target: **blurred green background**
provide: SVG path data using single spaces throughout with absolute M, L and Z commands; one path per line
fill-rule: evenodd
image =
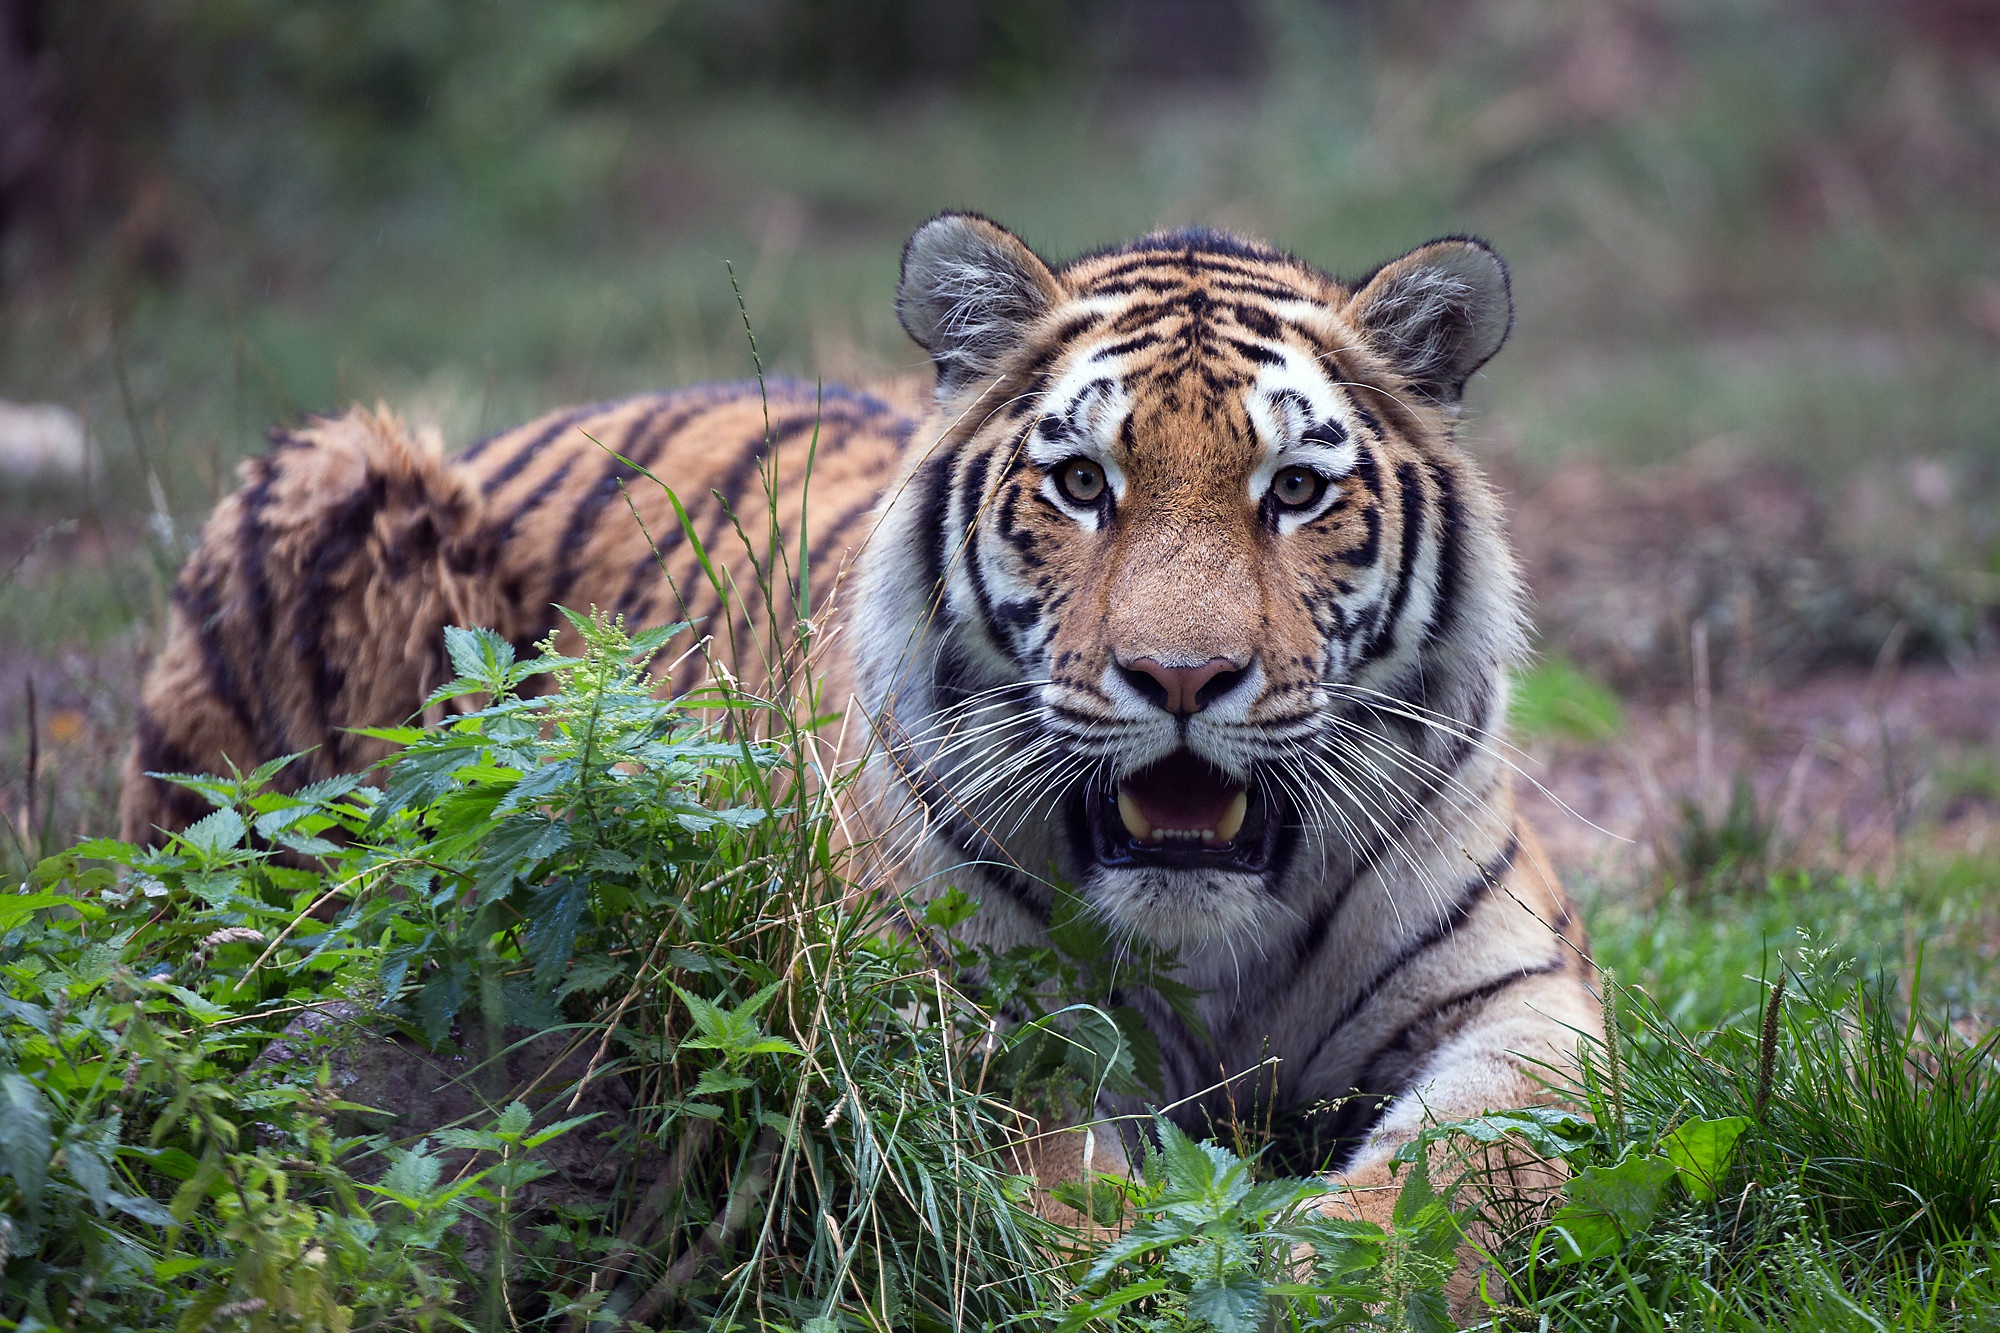
M 1725 435 L 1824 473 L 1936 456 L 1962 487 L 1988 487 L 1999 419 L 2000 20 L 1990 3 L 1749 0 L 1460 0 L 1423 4 L 1133 0 L 9 0 L 30 124 L 15 113 L 7 160 L 0 393 L 84 410 L 106 457 L 105 491 L 144 502 L 145 447 L 173 510 L 197 514 L 214 489 L 213 465 L 254 444 L 268 420 L 378 394 L 434 415 L 457 440 L 559 402 L 745 371 L 749 365 L 722 261 L 735 262 L 767 355 L 793 373 L 847 378 L 920 369 L 889 308 L 899 242 L 940 206 L 987 210 L 1053 256 L 1191 220 L 1251 231 L 1335 270 L 1360 271 L 1434 233 L 1469 230 L 1493 239 L 1517 270 L 1519 337 L 1475 392 L 1490 429 L 1537 461 L 1588 448 L 1628 461 L 1664 458 Z
M 0 472 L 0 681 L 37 677 L 44 699 L 114 745 L 171 569 L 270 422 L 380 396 L 460 443 L 559 403 L 748 373 L 751 363 L 724 262 L 733 262 L 767 362 L 797 376 L 863 380 L 924 372 L 891 311 L 899 244 L 942 207 L 987 211 L 1054 258 L 1160 226 L 1203 222 L 1258 234 L 1334 271 L 1359 272 L 1437 233 L 1484 234 L 1512 261 L 1520 313 L 1514 341 L 1472 387 L 1469 438 L 1519 494 L 1576 468 L 1773 464 L 1810 489 L 1841 557 L 1917 579 L 1927 619 L 1811 591 L 1818 619 L 1850 622 L 1842 659 L 1865 663 L 1885 640 L 1961 657 L 1990 643 L 2000 543 L 2000 18 L 1985 0 L 1455 0 L 1403 5 L 1357 0 L 0 0 L 0 399 L 65 405 L 86 422 L 97 458 L 87 477 Z M 20 685 L 0 685 L 1 803 L 16 802 L 26 737 Z M 1612 655 L 1588 663 L 1629 689 L 1646 682 Z M 1782 551 L 1766 582 L 1789 588 Z

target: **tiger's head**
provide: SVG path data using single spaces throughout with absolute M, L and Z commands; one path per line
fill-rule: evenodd
M 1457 771 L 1504 704 L 1503 662 L 1521 650 L 1520 592 L 1490 491 L 1450 437 L 1465 382 L 1506 339 L 1513 315 L 1506 267 L 1480 240 L 1435 240 L 1349 284 L 1256 243 L 1204 230 L 1160 233 L 1052 268 L 1009 231 L 973 214 L 944 214 L 917 231 L 904 250 L 898 314 L 936 366 L 936 405 L 863 557 L 858 680 L 891 761 L 919 802 L 928 833 L 1031 900 L 1052 867 L 1114 926 L 1175 948 L 1253 932 L 1276 918 L 1303 914 L 1334 861 L 1353 865 L 1395 840 L 1417 806 L 1467 782 Z

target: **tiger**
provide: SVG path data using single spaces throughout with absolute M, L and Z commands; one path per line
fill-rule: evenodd
M 368 766 L 384 746 L 352 730 L 408 719 L 449 672 L 443 627 L 487 625 L 525 649 L 562 626 L 556 608 L 593 606 L 637 624 L 691 621 L 714 642 L 749 642 L 805 612 L 818 639 L 826 698 L 858 715 L 859 810 L 913 895 L 955 887 L 977 902 L 968 941 L 1000 948 L 1047 941 L 1059 894 L 1071 894 L 1121 948 L 1158 952 L 1192 1005 L 1135 973 L 1114 998 L 1140 1012 L 1159 1052 L 1157 1087 L 1101 1107 L 1131 1124 L 1151 1105 L 1194 1132 L 1231 1120 L 1273 1125 L 1270 1164 L 1329 1173 L 1362 1196 L 1389 1181 L 1394 1153 L 1432 1122 L 1550 1098 L 1549 1078 L 1601 1027 L 1586 933 L 1517 808 L 1506 724 L 1510 672 L 1529 650 L 1525 593 L 1495 491 L 1455 435 L 1466 385 L 1512 330 L 1511 278 L 1493 247 L 1471 236 L 1438 238 L 1349 282 L 1250 238 L 1202 228 L 1157 232 L 1051 266 L 1014 233 L 975 213 L 944 212 L 914 232 L 903 252 L 895 309 L 932 368 L 929 399 L 789 382 L 702 387 L 568 408 L 446 456 L 439 440 L 376 408 L 283 429 L 217 510 L 174 589 L 166 640 L 145 684 L 122 804 L 127 839 L 157 838 L 203 813 L 197 800 L 153 773 L 214 771 L 305 751 L 280 779 L 295 784 Z M 761 604 L 753 567 L 731 566 L 715 591 L 688 531 L 710 552 L 768 490 L 771 520 L 816 573 L 811 606 Z M 662 689 L 689 689 L 702 659 L 685 653 Z M 654 474 L 687 500 L 685 529 L 661 488 L 633 484 Z

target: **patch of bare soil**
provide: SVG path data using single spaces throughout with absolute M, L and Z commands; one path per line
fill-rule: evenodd
M 1792 682 L 1826 671 L 1891 661 L 1963 657 L 1995 647 L 1993 590 L 1979 573 L 1927 567 L 1913 558 L 1858 550 L 1854 497 L 1836 507 L 1794 471 L 1707 447 L 1672 465 L 1617 472 L 1580 459 L 1517 497 L 1512 531 L 1536 598 L 1536 617 L 1546 642 L 1626 694 L 1659 698 L 1681 692 L 1693 677 L 1692 630 L 1705 626 L 1711 677 L 1724 692 L 1760 682 Z M 1921 474 L 1899 523 L 1951 529 L 1949 482 Z
M 1978 585 L 1902 562 L 1859 554 L 1837 534 L 1839 515 L 1796 473 L 1708 450 L 1672 466 L 1617 472 L 1586 463 L 1569 466 L 1516 502 L 1515 537 L 1534 592 L 1543 644 L 1614 684 L 1626 701 L 1627 727 L 1609 743 L 1542 742 L 1527 768 L 1547 789 L 1525 797 L 1557 860 L 1569 872 L 1591 868 L 1621 877 L 1671 868 L 1691 823 L 1714 829 L 1730 822 L 1733 800 L 1745 832 L 1767 839 L 1769 859 L 1785 864 L 1883 868 L 1919 828 L 1927 845 L 1985 847 L 1997 816 L 1993 792 L 2000 779 L 2000 661 L 1982 653 L 1994 638 L 1991 608 Z
M 1623 879 L 1672 866 L 1693 807 L 1710 827 L 1726 821 L 1737 782 L 1748 783 L 1752 824 L 1771 839 L 1770 860 L 1787 865 L 1883 870 L 1917 833 L 1928 848 L 2000 849 L 2000 804 L 1989 775 L 2000 763 L 2000 662 L 1984 660 L 1961 667 L 1936 664 L 1881 671 L 1840 670 L 1780 688 L 1764 687 L 1711 699 L 1706 710 L 1691 689 L 1683 698 L 1629 704 L 1623 735 L 1605 745 L 1567 742 L 1536 745 L 1522 768 L 1543 787 L 1524 789 L 1523 804 L 1564 873 L 1590 872 Z

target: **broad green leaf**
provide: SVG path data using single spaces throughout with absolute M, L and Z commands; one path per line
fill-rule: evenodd
M 62 1162 L 68 1176 L 91 1202 L 100 1217 L 108 1211 L 110 1192 L 110 1168 L 98 1147 L 72 1130 L 63 1145 Z
M 107 1193 L 106 1198 L 111 1208 L 148 1225 L 167 1227 L 178 1225 L 173 1213 L 164 1205 L 149 1197 L 129 1195 L 114 1190 Z
M 1264 1284 L 1249 1272 L 1228 1273 L 1220 1282 L 1197 1284 L 1189 1295 L 1186 1305 L 1189 1313 L 1208 1322 L 1220 1333 L 1256 1333 L 1261 1324 L 1266 1305 Z
M 213 1023 L 231 1016 L 231 1011 L 182 986 L 169 984 L 165 988 L 180 1001 L 190 1014 L 205 1023 Z
M 406 1199 L 420 1199 L 430 1194 L 437 1185 L 441 1169 L 440 1159 L 429 1151 L 422 1139 L 411 1149 L 390 1149 L 391 1165 L 378 1182 L 381 1189 Z
M 1686 1123 L 1667 1136 L 1660 1146 L 1667 1160 L 1674 1165 L 1691 1197 L 1703 1201 L 1712 1200 L 1726 1175 L 1739 1138 L 1751 1125 L 1749 1118 L 1738 1116 L 1712 1120 L 1697 1120 Z
M 71 907 L 81 905 L 91 908 L 100 915 L 103 909 L 95 904 L 90 904 L 66 894 L 44 893 L 25 894 L 15 893 L 0 895 L 0 933 L 9 930 L 38 911 L 53 908 Z
M 955 886 L 948 886 L 942 893 L 924 903 L 921 909 L 923 920 L 934 928 L 948 932 L 973 916 L 978 910 L 978 902 Z
M 1635 1154 L 1612 1166 L 1590 1166 L 1573 1178 L 1566 1187 L 1570 1200 L 1551 1220 L 1549 1230 L 1557 1242 L 1557 1263 L 1581 1262 L 1615 1253 L 1652 1223 L 1667 1185 L 1676 1175 L 1676 1167 L 1664 1157 Z
M 15 1070 L 0 1071 L 0 1167 L 12 1178 L 32 1217 L 39 1217 L 46 1185 L 48 1164 L 53 1150 L 48 1105 L 41 1092 L 29 1078 Z
M 473 629 L 450 626 L 444 630 L 447 650 L 454 669 L 461 677 L 504 684 L 507 669 L 513 665 L 516 655 L 513 645 L 495 631 L 481 628 Z
M 543 815 L 522 813 L 505 818 L 485 836 L 478 858 L 474 886 L 477 903 L 483 905 L 505 894 L 519 877 L 531 873 L 539 862 L 567 847 L 571 841 L 568 825 Z
M 551 986 L 567 965 L 573 953 L 580 923 L 589 902 L 591 884 L 583 878 L 563 877 L 535 889 L 530 898 L 530 926 L 524 951 L 533 966 L 537 985 Z

